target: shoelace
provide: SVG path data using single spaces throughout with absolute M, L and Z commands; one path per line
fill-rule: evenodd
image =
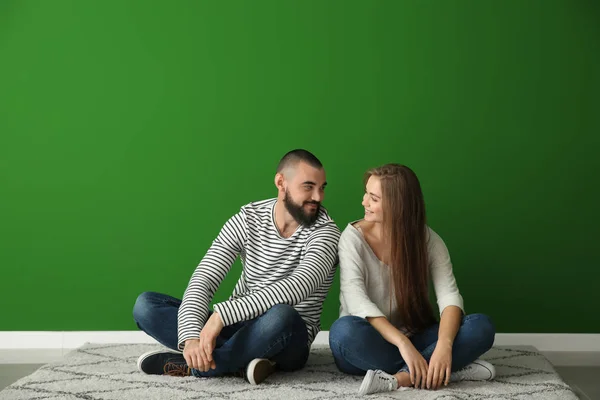
M 476 370 L 475 366 L 473 364 L 469 364 L 469 365 L 465 367 L 461 370 L 459 372 L 463 379 L 469 379 L 473 378 L 474 374 Z
M 190 375 L 190 371 L 187 365 L 178 363 L 168 362 L 164 366 L 163 370 L 165 375 L 182 377 Z
M 372 386 L 372 390 L 373 389 L 378 392 L 381 391 L 390 391 L 390 390 L 393 386 L 393 381 L 389 378 L 377 373 L 376 376 L 377 379 Z

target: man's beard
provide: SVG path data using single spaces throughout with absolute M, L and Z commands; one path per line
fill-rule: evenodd
M 294 203 L 290 196 L 288 191 L 286 190 L 283 202 L 286 209 L 294 219 L 298 223 L 306 226 L 310 226 L 315 223 L 318 217 L 320 209 L 320 203 L 315 201 L 306 201 L 301 205 Z M 314 213 L 310 214 L 306 213 L 303 206 L 307 204 L 313 204 L 317 206 Z

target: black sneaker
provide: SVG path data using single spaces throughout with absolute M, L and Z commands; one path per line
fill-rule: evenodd
M 267 377 L 273 373 L 275 369 L 275 363 L 270 361 L 267 359 L 256 358 L 250 362 L 246 368 L 245 378 L 249 383 L 253 385 L 257 385 L 264 381 Z
M 178 376 L 182 377 L 191 375 L 191 370 L 187 365 L 182 353 L 171 350 L 155 350 L 142 354 L 138 359 L 137 365 L 139 370 L 147 374 L 163 375 Z

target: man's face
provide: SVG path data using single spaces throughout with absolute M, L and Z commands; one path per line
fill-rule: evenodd
M 315 168 L 303 162 L 299 162 L 289 178 L 285 180 L 285 195 L 283 201 L 286 209 L 290 214 L 298 223 L 309 226 L 315 222 L 319 214 L 320 206 L 325 194 L 324 191 L 327 184 L 324 169 Z

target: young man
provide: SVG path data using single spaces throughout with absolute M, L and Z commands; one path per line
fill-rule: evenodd
M 226 223 L 193 274 L 182 300 L 158 293 L 145 292 L 138 297 L 133 312 L 138 327 L 170 349 L 145 353 L 138 359 L 138 368 L 148 374 L 209 377 L 243 373 L 250 384 L 258 384 L 275 370 L 293 371 L 302 368 L 307 360 L 311 343 L 320 329 L 320 317 L 324 300 L 333 280 L 337 261 L 337 247 L 340 231 L 321 204 L 326 184 L 325 170 L 319 160 L 310 152 L 298 149 L 289 152 L 280 160 L 274 180 L 277 191 L 277 198 L 247 204 Z M 208 307 L 216 290 L 239 255 L 243 265 L 243 271 L 229 300 L 214 304 L 212 312 Z

